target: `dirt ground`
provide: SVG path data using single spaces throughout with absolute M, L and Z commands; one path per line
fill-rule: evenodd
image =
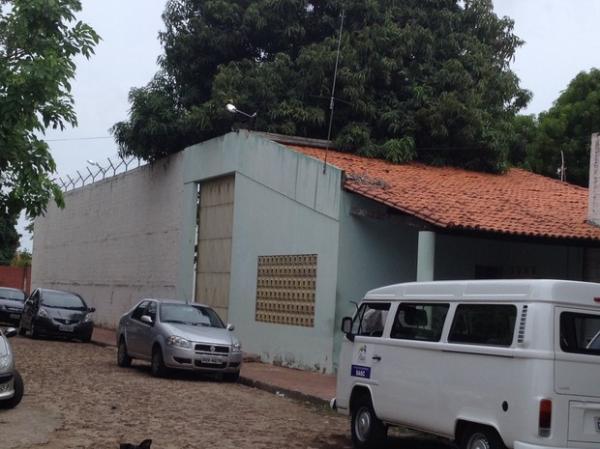
M 135 363 L 129 370 L 116 366 L 116 350 L 88 344 L 15 338 L 11 340 L 16 355 L 17 365 L 24 378 L 26 393 L 24 400 L 15 410 L 0 411 L 0 449 L 118 449 L 120 443 L 138 443 L 147 438 L 153 439 L 152 449 L 251 448 L 273 449 L 286 448 L 341 449 L 350 448 L 348 420 L 327 410 L 237 384 L 224 383 L 214 379 L 185 374 L 163 379 L 151 378 L 147 364 Z M 446 445 L 409 436 L 391 438 L 389 448 L 418 449 L 449 449 Z

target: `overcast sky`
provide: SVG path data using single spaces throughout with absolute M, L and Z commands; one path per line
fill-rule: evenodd
M 162 51 L 156 35 L 163 25 L 161 15 L 167 0 L 82 0 L 83 10 L 78 18 L 93 26 L 103 39 L 91 60 L 79 59 L 77 74 L 73 87 L 79 126 L 62 132 L 49 132 L 46 136 L 57 165 L 58 175 L 74 174 L 76 170 L 84 170 L 89 159 L 103 163 L 108 157 L 117 155 L 117 148 L 107 132 L 114 123 L 127 117 L 128 105 L 127 96 L 131 87 L 144 86 L 157 70 L 156 59 Z M 494 0 L 496 12 L 501 16 L 507 15 L 515 20 L 515 33 L 526 42 L 518 51 L 512 68 L 521 79 L 521 86 L 533 92 L 533 99 L 524 113 L 538 113 L 549 108 L 571 79 L 581 71 L 600 66 L 600 40 L 599 36 L 600 0 Z M 22 247 L 31 249 L 31 239 L 24 231 L 22 220 L 18 229 L 23 235 L 21 242 Z

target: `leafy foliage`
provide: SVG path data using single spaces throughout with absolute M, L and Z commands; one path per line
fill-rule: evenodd
M 32 253 L 27 250 L 23 250 L 21 251 L 17 251 L 14 256 L 11 262 L 11 266 L 16 267 L 28 267 L 32 265 Z
M 566 165 L 566 181 L 584 186 L 588 184 L 589 169 L 589 154 L 591 134 L 595 132 L 600 132 L 600 70 L 592 69 L 589 73 L 581 72 L 575 77 L 549 110 L 539 115 L 537 129 L 527 148 L 526 165 L 534 171 L 549 176 L 556 176 L 557 170 L 561 165 L 561 151 L 563 151 Z
M 81 22 L 76 22 L 75 13 L 82 9 L 79 0 L 0 0 L 0 118 L 0 214 L 3 225 L 0 235 L 3 245 L 13 241 L 14 233 L 13 219 L 22 209 L 30 219 L 43 213 L 49 200 L 53 199 L 61 206 L 63 202 L 61 191 L 51 178 L 56 166 L 46 144 L 40 137 L 48 127 L 63 129 L 67 125 L 76 125 L 70 81 L 75 76 L 75 65 L 73 59 L 78 55 L 90 57 L 99 38 L 92 28 Z
M 131 112 L 128 120 L 116 124 L 112 130 L 123 154 L 154 160 L 230 130 L 234 118 L 223 108 L 227 101 L 248 112 L 258 111 L 254 129 L 318 138 L 325 138 L 341 10 L 344 5 L 345 22 L 336 94 L 337 99 L 333 133 L 339 148 L 400 162 L 417 158 L 430 163 L 462 165 L 469 168 L 499 171 L 506 167 L 508 144 L 506 134 L 515 113 L 529 101 L 529 93 L 519 87 L 517 76 L 507 66 L 521 42 L 513 33 L 513 21 L 495 16 L 491 0 L 327 0 L 316 2 L 301 0 L 169 0 L 163 17 L 167 28 L 160 36 L 165 51 L 160 60 L 161 69 L 147 86 L 130 92 Z
M 14 256 L 19 245 L 20 236 L 16 230 L 17 215 L 0 214 L 0 265 L 9 265 Z

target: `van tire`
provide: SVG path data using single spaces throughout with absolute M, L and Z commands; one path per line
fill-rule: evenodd
M 370 396 L 366 394 L 363 394 L 356 399 L 352 405 L 351 414 L 351 431 L 353 447 L 357 449 L 379 449 L 385 441 L 387 437 L 387 429 L 381 420 L 378 419 L 375 413 Z
M 123 336 L 119 341 L 117 352 L 117 363 L 119 367 L 127 368 L 131 366 L 132 358 L 128 354 L 126 342 Z
M 476 425 L 469 425 L 464 431 L 459 445 L 460 449 L 507 449 L 495 429 L 486 426 Z

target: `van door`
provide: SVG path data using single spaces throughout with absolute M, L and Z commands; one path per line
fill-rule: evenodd
M 351 362 L 348 369 L 352 385 L 358 383 L 371 386 L 373 406 L 377 415 L 381 404 L 381 396 L 378 391 L 381 375 L 380 367 L 382 342 L 384 335 L 384 330 L 391 304 L 390 302 L 365 302 L 361 306 L 354 320 L 352 332 L 355 336 L 352 349 Z
M 380 418 L 392 422 L 411 425 L 417 428 L 426 428 L 435 429 L 437 404 L 440 394 L 439 376 L 443 368 L 440 364 L 441 352 L 439 345 L 449 307 L 449 303 L 399 303 L 392 320 L 388 343 L 381 351 L 380 370 L 381 368 L 380 387 L 382 399 L 381 414 Z
M 570 395 L 568 409 L 568 434 L 569 446 L 576 447 L 578 443 L 593 443 L 600 444 L 600 313 L 594 310 L 555 308 L 555 320 L 558 337 L 555 360 L 555 390 L 558 395 Z

